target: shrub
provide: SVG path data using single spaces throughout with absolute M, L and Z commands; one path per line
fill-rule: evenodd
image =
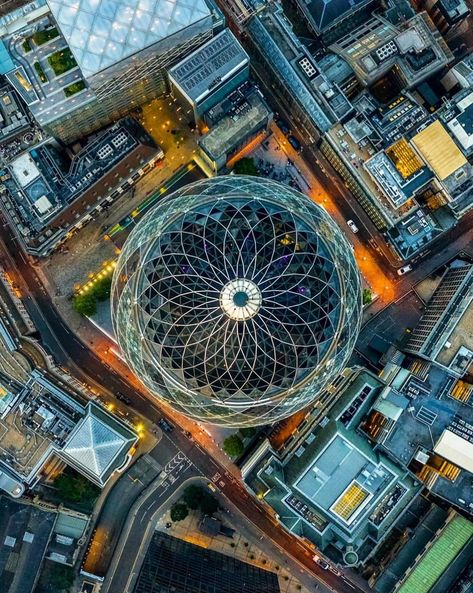
M 46 75 L 41 65 L 38 61 L 35 61 L 33 66 L 40 79 L 42 83 L 44 83 L 48 82 L 47 76 Z
M 22 43 L 22 46 L 25 53 L 27 53 L 31 51 L 32 49 L 31 42 L 30 38 L 26 38 Z
M 371 303 L 372 301 L 372 295 L 371 291 L 367 288 L 364 288 L 363 291 L 363 297 L 362 295 L 363 301 L 363 305 L 367 305 Z
M 32 37 L 34 41 L 38 46 L 42 45 L 51 40 L 59 36 L 59 33 L 56 27 L 52 27 L 54 28 L 38 31 L 34 33 Z
M 68 71 L 77 66 L 77 63 L 72 54 L 71 50 L 68 48 L 64 48 L 48 57 L 48 61 L 56 76 L 58 76 Z
M 73 306 L 76 311 L 81 315 L 87 317 L 91 316 L 95 314 L 97 309 L 96 304 L 96 299 L 94 295 L 90 292 L 80 295 L 76 295 L 73 300 Z
M 85 83 L 81 80 L 76 82 L 75 82 L 68 86 L 63 89 L 65 96 L 68 97 L 72 96 L 85 89 Z

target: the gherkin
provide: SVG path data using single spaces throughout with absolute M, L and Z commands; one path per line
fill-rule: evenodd
M 354 346 L 361 320 L 361 297 L 360 278 L 350 245 L 327 213 L 302 194 L 287 186 L 261 178 L 241 176 L 223 176 L 190 184 L 165 199 L 139 222 L 124 245 L 114 275 L 112 291 L 112 314 L 115 333 L 127 361 L 135 373 L 154 394 L 185 414 L 199 420 L 231 426 L 247 426 L 271 423 L 292 414 L 311 403 L 345 366 Z

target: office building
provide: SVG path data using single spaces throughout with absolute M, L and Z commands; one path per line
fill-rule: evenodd
M 143 561 L 135 588 L 133 593 L 160 593 L 164 591 L 179 591 L 179 593 L 200 593 L 204 590 L 208 593 L 280 593 L 277 575 L 273 573 L 242 561 L 179 539 L 170 535 L 156 531 L 153 536 Z
M 57 509 L 52 505 L 42 505 L 36 506 L 30 501 L 15 501 L 0 495 L 0 585 L 2 593 L 33 593 L 45 561 L 55 562 L 61 565 L 73 566 L 78 554 L 81 540 L 89 523 L 89 518 L 81 513 L 62 507 Z
M 371 587 L 378 593 L 450 593 L 468 593 L 468 587 L 455 587 L 458 577 L 468 569 L 473 551 L 473 523 L 451 510 L 447 511 L 436 505 L 431 505 L 416 526 L 404 530 L 405 537 L 400 541 L 395 553 L 390 556 L 370 582 Z
M 462 151 L 464 155 L 468 158 L 473 155 L 473 92 L 468 91 L 465 93 L 460 93 L 461 97 L 453 101 L 454 117 L 448 120 L 447 125 L 450 132 Z
M 452 583 L 455 574 L 453 570 L 452 564 L 461 560 L 461 556 L 473 551 L 471 544 L 473 539 L 473 523 L 462 516 L 452 513 L 436 536 L 423 551 L 420 557 L 416 557 L 404 576 L 394 589 L 395 593 L 434 593 L 435 590 L 439 592 L 448 590 L 448 582 Z M 436 584 L 442 579 L 441 588 L 436 588 Z
M 154 0 L 136 9 L 136 5 L 116 0 L 97 6 L 79 2 L 72 11 L 67 0 L 53 0 L 47 5 L 38 0 L 41 5 L 38 9 L 18 15 L 16 27 L 9 25 L 8 31 L 19 28 L 15 33 L 4 37 L 3 58 L 0 70 L 21 95 L 40 125 L 54 136 L 68 143 L 114 121 L 168 90 L 166 70 L 188 53 L 213 36 L 214 29 L 221 27 L 223 19 L 217 8 L 204 0 L 163 2 L 163 0 Z M 38 31 L 44 33 L 38 40 Z
M 357 0 L 353 1 L 343 0 L 313 0 L 307 1 L 301 0 L 297 0 L 297 6 L 299 10 L 304 16 L 308 25 L 310 30 L 317 36 L 322 36 L 325 40 L 341 34 L 344 30 L 354 28 L 359 24 L 365 14 L 370 12 L 375 8 L 376 3 L 370 0 Z
M 473 496 L 471 486 L 473 478 L 472 448 L 473 420 L 471 404 L 473 400 L 473 387 L 467 371 L 472 359 L 472 352 L 465 349 L 456 359 L 454 365 L 449 369 L 427 363 L 421 359 L 397 351 L 380 373 L 388 385 L 375 401 L 360 424 L 360 429 L 380 450 L 388 453 L 389 457 L 404 467 L 428 488 L 435 496 L 468 513 L 473 510 Z
M 453 59 L 453 55 L 432 23 L 426 13 L 422 12 L 398 23 L 394 24 L 381 16 L 375 15 L 331 45 L 329 49 L 344 58 L 353 69 L 360 82 L 365 86 L 369 86 L 390 72 L 401 89 L 411 89 L 441 70 Z
M 453 337 L 457 329 L 463 325 L 467 329 L 471 317 L 470 308 L 473 298 L 473 265 L 460 260 L 453 263 L 450 268 L 446 270 L 441 282 L 427 305 L 420 321 L 414 329 L 406 346 L 405 351 L 426 359 L 437 362 L 443 366 L 450 366 L 453 357 L 457 355 L 461 348 L 473 347 L 472 339 L 466 341 L 460 337 L 463 331 L 458 331 L 460 342 Z M 468 328 L 465 335 L 468 336 Z
M 247 81 L 249 76 L 249 57 L 229 29 L 226 29 L 200 47 L 169 70 L 169 77 L 173 94 L 191 106 L 193 110 L 195 122 L 200 122 L 204 113 L 222 101 L 233 91 L 243 83 Z
M 365 562 L 372 551 L 387 535 L 401 514 L 420 491 L 420 484 L 403 468 L 369 445 L 365 437 L 357 433 L 356 428 L 367 409 L 384 387 L 383 382 L 367 371 L 359 369 L 346 373 L 329 391 L 332 395 L 332 407 L 313 411 L 293 431 L 288 443 L 276 449 L 271 439 L 259 447 L 241 469 L 246 485 L 273 509 L 279 522 L 291 533 L 311 542 L 335 561 L 347 565 L 356 565 L 360 562 Z
M 131 189 L 136 182 L 149 172 L 164 155 L 162 151 L 134 119 L 127 118 L 117 123 L 86 144 L 77 154 L 66 153 L 54 142 L 45 143 L 11 160 L 3 177 L 0 189 L 3 210 L 29 254 L 42 257 L 47 256 L 75 232 L 93 219 L 94 215 L 110 207 L 114 201 Z
M 285 108 L 293 117 L 300 131 L 305 134 L 308 142 L 315 142 L 335 123 L 346 117 L 353 109 L 351 104 L 337 83 L 330 80 L 294 32 L 290 23 L 285 16 L 282 7 L 278 4 L 268 4 L 264 9 L 250 19 L 246 28 L 250 44 L 252 61 L 261 65 L 259 72 L 263 74 L 266 83 Z
M 417 0 L 412 3 L 416 6 L 417 10 L 425 9 L 438 30 L 444 35 L 456 28 L 470 15 L 470 9 L 465 0 Z
M 290 415 L 317 400 L 320 392 L 344 367 L 352 351 L 361 320 L 360 278 L 350 245 L 326 212 L 307 197 L 287 186 L 263 178 L 235 175 L 227 175 L 189 184 L 166 198 L 132 231 L 119 256 L 112 283 L 112 320 L 117 340 L 130 367 L 151 392 L 181 412 L 202 421 L 233 426 L 246 426 L 266 424 Z
M 253 146 L 259 139 L 263 140 L 266 135 L 270 124 L 273 118 L 272 113 L 263 97 L 262 93 L 255 86 L 248 82 L 243 84 L 221 102 L 210 109 L 204 116 L 205 121 L 210 130 L 198 141 L 200 161 L 207 170 L 214 174 L 226 167 L 230 167 L 241 152 L 248 146 Z
M 48 467 L 54 472 L 64 464 L 68 464 L 98 486 L 103 487 L 112 474 L 125 468 L 130 461 L 137 436 L 130 428 L 94 403 L 86 401 L 85 397 L 70 386 L 60 382 L 55 374 L 29 367 L 26 361 L 21 361 L 13 325 L 8 326 L 2 322 L 0 344 L 5 359 L 8 363 L 0 376 L 0 429 L 2 436 L 0 443 L 0 488 L 14 498 L 20 498 L 27 488 L 32 489 L 40 479 L 48 477 Z M 6 375 L 6 369 L 14 375 Z

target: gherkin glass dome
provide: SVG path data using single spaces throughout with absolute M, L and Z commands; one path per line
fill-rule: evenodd
M 240 176 L 223 176 L 194 183 L 176 191 L 142 219 L 126 241 L 115 269 L 112 288 L 112 319 L 119 344 L 129 365 L 150 391 L 185 414 L 198 420 L 231 426 L 250 426 L 270 423 L 290 415 L 311 403 L 344 367 L 352 351 L 359 329 L 362 309 L 360 278 L 350 245 L 326 212 L 302 194 L 287 186 L 263 178 Z

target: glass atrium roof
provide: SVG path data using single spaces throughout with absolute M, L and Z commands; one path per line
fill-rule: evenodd
M 97 73 L 199 21 L 210 14 L 209 8 L 203 0 L 47 0 L 50 8 L 85 77 L 90 77 Z

